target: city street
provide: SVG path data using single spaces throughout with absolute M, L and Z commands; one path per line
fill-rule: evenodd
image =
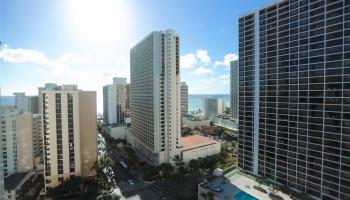
M 117 151 L 113 150 L 110 155 L 115 162 L 115 166 L 113 170 L 114 170 L 115 176 L 114 178 L 117 184 L 120 189 L 123 196 L 122 199 L 134 200 L 143 199 L 147 200 L 154 199 L 163 199 L 164 195 L 163 190 L 159 183 L 147 183 L 143 181 L 141 175 L 136 172 L 132 170 L 128 171 L 120 164 L 121 158 L 121 154 Z M 132 181 L 132 185 L 128 182 L 131 180 Z M 170 198 L 165 198 L 168 199 Z

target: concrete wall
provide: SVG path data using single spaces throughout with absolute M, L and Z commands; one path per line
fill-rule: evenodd
M 184 150 L 182 152 L 182 157 L 185 164 L 188 164 L 190 160 L 195 159 L 202 158 L 220 153 L 221 149 L 221 143 L 214 143 L 216 144 L 212 144 L 204 146 L 197 147 L 192 149 Z

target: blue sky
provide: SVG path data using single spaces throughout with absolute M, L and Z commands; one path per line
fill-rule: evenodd
M 96 90 L 98 95 L 98 110 L 102 111 L 102 86 L 111 82 L 113 76 L 129 77 L 129 49 L 149 33 L 155 30 L 174 29 L 180 36 L 181 66 L 181 80 L 188 83 L 190 94 L 229 94 L 229 69 L 227 65 L 230 60 L 236 59 L 238 42 L 238 17 L 242 14 L 272 1 L 262 0 L 223 0 L 219 1 L 207 0 L 64 0 L 30 0 L 0 0 L 0 38 L 4 45 L 0 54 L 1 75 L 0 80 L 3 95 L 10 95 L 14 92 L 23 91 L 32 95 L 37 94 L 37 87 L 49 82 L 54 82 L 60 84 L 77 84 L 79 88 L 86 90 Z

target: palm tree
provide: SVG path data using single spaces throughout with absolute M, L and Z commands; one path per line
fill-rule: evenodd
M 185 163 L 184 163 L 182 158 L 178 155 L 176 155 L 173 159 L 174 163 L 175 161 L 175 166 L 177 166 L 177 168 L 178 172 L 181 177 L 182 182 L 183 181 L 185 172 L 186 172 L 186 170 L 184 166 L 185 166 Z
M 256 181 L 260 187 L 262 184 L 263 178 L 260 176 L 259 175 L 256 179 Z
M 227 106 L 224 112 L 227 116 L 228 115 L 230 114 L 230 108 L 228 107 Z
M 168 163 L 163 163 L 158 167 L 161 174 L 161 176 L 164 176 L 162 177 L 167 178 L 173 173 L 174 169 L 172 165 Z

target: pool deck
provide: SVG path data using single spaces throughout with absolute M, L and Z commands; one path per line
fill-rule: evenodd
M 250 178 L 247 176 L 237 173 L 230 173 L 222 177 L 217 177 L 206 182 L 199 184 L 198 192 L 199 196 L 199 200 L 201 199 L 200 193 L 206 193 L 210 191 L 215 194 L 215 200 L 231 200 L 236 199 L 235 197 L 239 192 L 243 191 L 252 196 L 258 199 L 270 199 L 268 193 L 272 192 L 272 188 L 265 185 L 261 185 L 259 186 L 269 192 L 266 194 L 253 188 L 253 186 L 259 184 L 255 180 Z M 207 186 L 210 184 L 216 187 L 221 187 L 224 191 L 220 192 L 216 192 L 212 190 Z M 292 200 L 289 196 L 285 194 L 280 191 L 279 190 L 276 194 L 280 196 L 285 200 Z

